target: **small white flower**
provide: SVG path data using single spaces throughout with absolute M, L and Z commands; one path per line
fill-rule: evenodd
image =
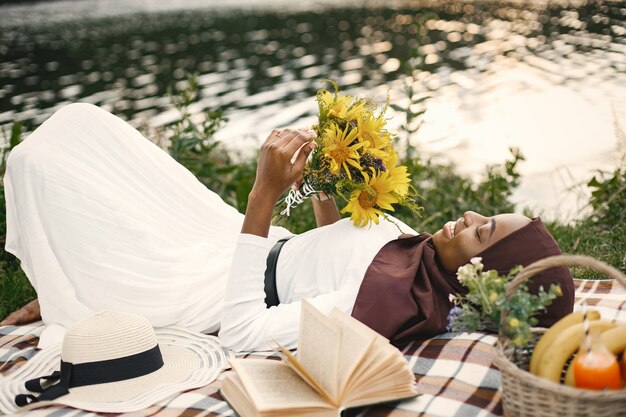
M 482 265 L 482 257 L 474 257 L 470 259 L 471 264 L 476 265 Z
M 467 280 L 472 278 L 474 274 L 470 267 L 467 264 L 466 266 L 459 268 L 458 272 L 457 273 L 457 277 L 458 281 L 462 283 Z
M 449 301 L 452 303 L 454 303 L 456 299 L 456 298 L 453 294 L 449 294 Z

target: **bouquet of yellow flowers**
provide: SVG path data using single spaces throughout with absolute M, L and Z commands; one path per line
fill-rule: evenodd
M 303 171 L 303 183 L 299 190 L 291 190 L 283 202 L 287 206 L 280 214 L 289 215 L 291 208 L 296 206 L 310 196 L 323 193 L 328 196 L 337 196 L 346 202 L 340 213 L 350 213 L 350 217 L 356 226 L 364 227 L 372 222 L 378 224 L 380 216 L 386 217 L 384 211 L 394 211 L 393 204 L 399 204 L 414 210 L 421 209 L 416 202 L 417 195 L 412 185 L 406 166 L 398 165 L 398 155 L 393 146 L 394 135 L 386 129 L 385 113 L 389 104 L 379 109 L 371 100 L 345 95 L 339 92 L 338 86 L 333 81 L 334 94 L 322 87 L 317 93 L 319 109 L 318 123 L 312 127 L 317 135 L 316 141 L 317 146 L 312 152 Z

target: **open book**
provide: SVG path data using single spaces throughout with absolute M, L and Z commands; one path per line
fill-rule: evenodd
M 305 416 L 337 416 L 345 409 L 418 396 L 414 376 L 401 352 L 390 344 L 388 340 L 350 316 L 335 308 L 328 318 L 305 300 L 302 305 L 298 352 L 297 358 L 279 344 L 286 361 L 247 358 L 230 360 L 234 371 L 225 376 L 221 390 L 223 396 L 241 417 L 282 416 L 294 415 Z

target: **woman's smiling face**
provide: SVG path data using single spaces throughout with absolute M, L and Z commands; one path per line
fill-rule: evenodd
M 519 214 L 503 214 L 487 217 L 471 211 L 466 211 L 462 217 L 455 221 L 451 221 L 433 235 L 433 242 L 436 252 L 443 267 L 449 271 L 455 271 L 461 266 L 467 263 L 473 257 L 513 232 L 530 223 L 531 219 Z

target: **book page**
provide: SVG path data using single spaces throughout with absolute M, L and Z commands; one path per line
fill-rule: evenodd
M 389 355 L 380 347 L 387 342 L 376 340 L 368 353 L 361 362 L 359 362 L 356 369 L 353 373 L 345 388 L 346 392 L 351 392 L 356 390 L 360 387 L 364 380 L 367 380 L 368 376 L 372 372 L 379 368 L 379 364 L 385 362 Z
M 330 395 L 308 372 L 291 352 L 282 345 L 280 343 L 276 342 L 281 351 L 282 352 L 287 363 L 296 373 L 325 399 L 331 404 L 335 404 L 335 401 Z
M 297 358 L 300 363 L 313 378 L 320 384 L 333 400 L 338 405 L 339 389 L 338 380 L 339 352 L 341 341 L 341 327 L 323 314 L 307 301 L 303 300 L 302 305 L 300 329 Z
M 359 364 L 370 351 L 378 335 L 369 329 L 365 330 L 360 326 L 357 325 L 353 322 L 361 323 L 345 313 L 335 308 L 330 314 L 330 318 L 342 327 L 341 349 L 339 353 L 338 376 L 340 391 L 340 397 L 343 398 L 350 378 L 353 374 Z
M 352 407 L 410 397 L 418 395 L 415 382 L 415 377 L 406 360 L 400 351 L 387 342 L 383 342 L 379 339 L 371 349 L 368 356 L 361 362 L 354 376 L 350 381 L 349 387 L 342 405 Z
M 376 340 L 372 349 L 368 355 L 358 366 L 348 384 L 349 392 L 360 391 L 363 384 L 368 384 L 372 379 L 377 379 L 381 372 L 384 372 L 398 352 L 397 349 L 381 338 Z
M 290 408 L 309 407 L 318 407 L 331 408 L 327 401 L 303 380 L 284 362 L 264 359 L 235 359 L 230 362 L 240 379 L 251 399 L 259 411 Z

